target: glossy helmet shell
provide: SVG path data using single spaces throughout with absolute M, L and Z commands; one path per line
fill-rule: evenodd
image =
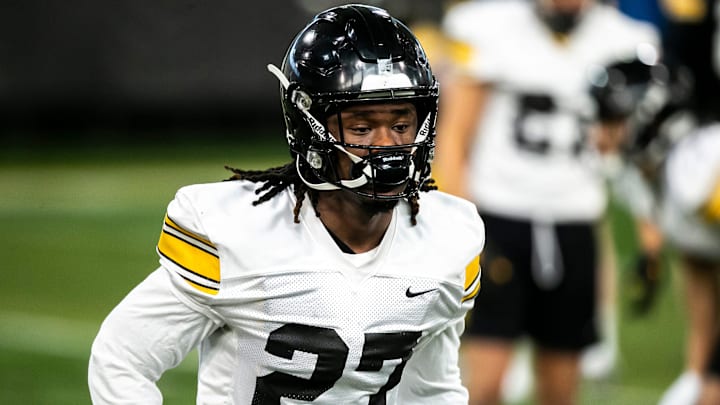
M 382 9 L 363 5 L 344 5 L 321 12 L 293 40 L 285 56 L 281 69 L 289 83 L 281 88 L 282 105 L 291 152 L 298 160 L 298 169 L 303 176 L 311 176 L 313 181 L 333 185 L 337 188 L 349 188 L 339 181 L 334 162 L 338 154 L 337 146 L 346 145 L 340 133 L 339 140 L 325 135 L 324 128 L 327 117 L 353 104 L 401 101 L 413 103 L 417 108 L 418 128 L 424 127 L 426 134 L 413 147 L 414 151 L 408 174 L 408 188 L 398 198 L 414 194 L 430 174 L 430 165 L 434 152 L 435 124 L 437 109 L 438 87 L 425 53 L 417 39 L 406 26 Z M 370 176 L 368 180 L 371 184 L 375 180 Z
M 597 105 L 597 114 L 599 119 L 603 121 L 621 120 L 626 119 L 632 115 L 642 103 L 644 99 L 648 94 L 648 90 L 654 85 L 664 87 L 667 83 L 667 70 L 665 66 L 659 63 L 648 63 L 636 58 L 628 60 L 618 61 L 597 71 L 591 81 L 591 94 Z

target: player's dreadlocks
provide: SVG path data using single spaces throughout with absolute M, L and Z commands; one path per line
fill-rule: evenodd
M 243 170 L 225 166 L 226 169 L 234 173 L 228 180 L 246 180 L 264 184 L 254 191 L 260 197 L 252 203 L 254 206 L 258 205 L 271 199 L 285 189 L 292 186 L 297 201 L 293 211 L 294 215 L 294 223 L 300 223 L 299 216 L 303 201 L 304 194 L 307 194 L 314 209 L 317 207 L 318 197 L 318 192 L 305 184 L 298 174 L 294 162 L 290 162 L 282 166 L 272 168 L 260 171 L 256 170 Z M 411 210 L 410 221 L 413 226 L 417 224 L 416 216 L 419 212 L 418 194 L 413 194 L 408 200 Z M 420 186 L 419 190 L 425 192 L 437 189 L 434 179 L 430 178 Z M 317 216 L 320 216 L 319 212 L 315 210 Z

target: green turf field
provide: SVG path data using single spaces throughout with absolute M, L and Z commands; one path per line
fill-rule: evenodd
M 73 405 L 90 403 L 86 382 L 86 370 L 90 345 L 102 319 L 130 289 L 156 267 L 157 260 L 154 248 L 166 206 L 177 188 L 186 184 L 219 180 L 228 176 L 222 165 L 256 169 L 283 162 L 288 157 L 281 143 L 269 144 L 238 144 L 216 147 L 186 145 L 177 147 L 141 146 L 6 150 L 0 153 L 0 238 L 3 281 L 0 285 L 0 404 L 32 404 Z M 646 318 L 635 319 L 623 310 L 620 317 L 621 361 L 616 373 L 605 381 L 584 383 L 582 404 L 653 404 L 681 368 L 683 329 L 682 307 L 677 284 L 668 275 L 657 310 Z M 189 358 L 179 368 L 167 373 L 160 382 L 167 404 L 194 404 L 194 358 Z M 617 239 L 621 269 L 628 261 L 635 241 L 627 217 L 622 210 L 613 209 L 612 221 Z M 625 309 L 627 291 L 622 282 L 625 275 L 619 274 L 621 308 Z

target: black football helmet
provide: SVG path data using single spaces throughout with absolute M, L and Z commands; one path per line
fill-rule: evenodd
M 604 67 L 594 69 L 590 76 L 590 92 L 597 106 L 597 118 L 602 121 L 622 120 L 626 122 L 628 129 L 628 137 L 624 145 L 623 152 L 626 158 L 640 167 L 647 173 L 654 172 L 660 167 L 672 145 L 694 125 L 694 118 L 688 112 L 688 105 L 694 86 L 694 79 L 685 68 L 665 64 L 653 49 L 646 44 L 639 47 L 636 55 L 627 59 L 617 61 Z
M 628 119 L 633 114 L 644 113 L 649 109 L 657 108 L 654 104 L 663 104 L 667 95 L 668 71 L 665 65 L 660 62 L 656 55 L 649 57 L 640 57 L 634 56 L 630 58 L 616 61 L 603 67 L 596 67 L 590 72 L 590 92 L 597 105 L 597 118 L 602 121 L 607 121 Z M 650 44 L 643 44 L 649 53 L 656 52 Z M 647 111 L 648 115 L 652 111 Z
M 380 8 L 353 4 L 332 8 L 318 14 L 295 38 L 287 51 L 280 69 L 272 65 L 267 67 L 281 82 L 281 98 L 286 128 L 286 136 L 300 176 L 309 187 L 318 190 L 348 189 L 369 198 L 393 200 L 413 196 L 430 176 L 430 164 L 434 155 L 438 86 L 425 53 L 417 39 L 405 25 Z M 418 130 L 414 143 L 408 145 L 388 146 L 346 144 L 343 134 L 330 134 L 326 127 L 327 117 L 357 103 L 383 103 L 388 102 L 410 102 L 417 108 Z M 340 154 L 345 154 L 353 163 L 352 178 L 346 180 L 338 171 L 337 160 Z M 369 149 L 369 155 L 360 157 L 349 152 L 346 148 Z M 407 184 L 401 192 L 390 195 L 381 192 Z

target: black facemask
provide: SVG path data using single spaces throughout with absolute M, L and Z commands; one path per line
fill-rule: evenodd
M 550 12 L 539 10 L 539 14 L 544 23 L 554 32 L 560 34 L 568 34 L 576 27 L 581 17 L 580 13 L 574 12 L 560 11 Z
M 353 177 L 360 177 L 368 166 L 373 174 L 372 184 L 375 192 L 383 192 L 390 191 L 407 182 L 411 174 L 412 156 L 409 152 L 399 151 L 385 151 L 387 152 L 372 153 L 353 166 L 352 173 Z

